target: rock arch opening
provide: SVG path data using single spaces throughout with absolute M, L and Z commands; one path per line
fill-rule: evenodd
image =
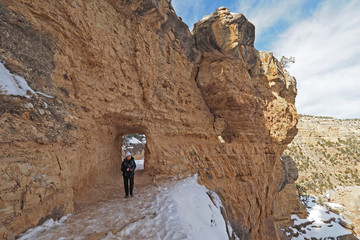
M 118 176 L 122 179 L 121 164 L 126 155 L 127 152 L 130 152 L 132 156 L 133 156 L 137 166 L 135 172 L 135 183 L 134 191 L 136 192 L 138 187 L 143 186 L 149 184 L 153 182 L 153 178 L 150 174 L 151 163 L 150 162 L 150 153 L 148 145 L 151 143 L 151 139 L 146 129 L 135 124 L 131 125 L 127 125 L 123 124 L 121 129 L 118 129 L 116 139 L 116 143 L 118 155 L 118 160 L 116 160 L 119 164 L 117 168 Z M 121 179 L 121 188 L 123 184 L 123 182 Z
M 126 156 L 127 152 L 128 152 L 133 156 L 137 166 L 136 171 L 140 171 L 145 169 L 145 162 L 146 140 L 146 135 L 143 133 L 130 133 L 128 134 L 124 134 L 121 138 L 121 156 L 123 160 Z

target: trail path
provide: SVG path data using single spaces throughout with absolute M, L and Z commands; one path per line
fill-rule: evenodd
M 112 190 L 113 194 L 105 200 L 92 204 L 87 203 L 72 216 L 66 216 L 55 222 L 51 219 L 42 225 L 30 230 L 21 236 L 20 240 L 29 239 L 45 240 L 52 239 L 73 239 L 77 240 L 84 239 L 90 240 L 101 239 L 107 240 L 114 239 L 180 240 L 191 239 L 221 240 L 228 239 L 227 231 L 232 236 L 231 227 L 225 222 L 220 210 L 221 202 L 218 196 L 196 182 L 196 175 L 182 180 L 170 179 L 161 181 L 156 184 L 147 183 L 148 179 L 145 172 L 138 172 L 134 180 L 139 182 L 141 186 L 135 186 L 134 198 L 124 198 L 124 192 L 122 186 L 115 181 L 107 187 L 107 190 Z M 309 214 L 306 219 L 301 219 L 295 215 L 291 215 L 295 225 L 284 232 L 293 239 L 308 239 L 312 238 L 321 239 L 358 239 L 348 230 L 341 226 L 340 221 L 344 221 L 341 216 L 331 212 L 325 207 L 316 204 L 314 198 L 307 202 L 307 209 Z M 98 190 L 94 195 L 102 194 L 104 190 Z M 106 188 L 99 183 L 97 187 Z
M 196 183 L 196 177 L 191 177 L 179 181 L 173 180 L 163 181 L 157 184 L 153 184 L 137 187 L 135 189 L 133 198 L 124 198 L 123 188 L 119 188 L 110 199 L 87 206 L 71 216 L 63 218 L 55 222 L 51 219 L 44 224 L 26 232 L 20 239 L 93 239 L 206 239 L 227 239 L 226 226 L 225 222 L 220 212 L 220 201 L 217 195 L 210 193 L 211 199 L 206 188 Z

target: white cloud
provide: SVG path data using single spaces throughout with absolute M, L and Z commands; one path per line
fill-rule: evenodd
M 290 71 L 292 75 L 296 77 L 298 85 L 298 95 L 296 101 L 298 112 L 303 114 L 332 116 L 339 118 L 360 118 L 360 46 L 359 42 L 360 36 L 360 1 L 356 0 L 348 1 L 325 0 L 309 19 L 296 23 L 280 36 L 277 42 L 274 43 L 274 52 L 277 57 L 286 56 L 294 56 L 297 62 L 291 66 Z
M 276 25 L 280 21 L 294 22 L 301 14 L 301 7 L 305 0 L 291 0 L 293 1 L 285 0 L 262 0 L 258 1 L 248 0 L 240 0 L 238 4 L 238 8 L 236 11 L 244 14 L 255 26 L 256 32 L 256 36 L 260 37 L 263 32 L 270 27 Z
M 202 19 L 203 15 L 203 8 L 205 4 L 206 4 L 204 0 L 172 0 L 172 5 L 174 8 L 178 16 L 181 16 L 183 19 L 183 21 L 189 24 L 197 22 Z M 190 30 L 194 26 L 189 26 Z
M 342 1 L 332 0 L 322 0 L 315 3 L 310 0 L 260 0 L 256 1 L 250 0 L 237 0 L 232 3 L 231 11 L 243 13 L 256 26 L 256 39 L 260 40 L 260 49 L 272 49 L 277 57 L 286 56 L 292 56 L 296 57 L 296 63 L 291 66 L 290 71 L 296 78 L 298 83 L 298 96 L 296 102 L 299 114 L 326 115 L 341 118 L 360 118 L 360 83 L 358 79 L 360 75 L 360 46 L 359 42 L 360 36 L 360 0 L 346 0 Z M 205 11 L 206 7 L 214 3 L 214 1 L 194 0 L 173 0 L 172 3 L 178 14 L 188 23 L 196 22 L 209 12 Z M 263 45 L 275 40 L 272 48 Z M 281 36 L 276 36 L 280 32 L 284 32 Z

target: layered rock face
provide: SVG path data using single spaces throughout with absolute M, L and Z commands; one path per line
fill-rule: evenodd
M 328 117 L 321 117 L 302 115 L 300 118 L 298 126 L 299 131 L 299 135 L 295 138 L 295 142 L 299 143 L 308 144 L 316 144 L 318 141 L 323 140 L 334 142 L 341 140 L 346 140 L 350 138 L 360 139 L 360 119 L 348 119 L 344 120 Z
M 103 176 L 111 175 L 115 181 L 120 181 L 121 137 L 128 133 L 145 133 L 147 138 L 145 153 L 145 170 L 154 177 L 181 176 L 198 173 L 200 182 L 208 187 L 217 191 L 224 203 L 224 213 L 238 236 L 247 239 L 273 239 L 277 237 L 273 216 L 273 202 L 282 177 L 280 155 L 296 133 L 297 116 L 293 101 L 296 94 L 295 80 L 284 72 L 271 53 L 260 53 L 253 47 L 254 27 L 242 14 L 231 15 L 228 9 L 221 8 L 197 23 L 192 34 L 174 12 L 169 2 L 162 0 L 115 1 L 111 0 L 69 1 L 18 1 L 0 0 L 1 31 L 0 57 L 7 69 L 25 78 L 33 90 L 39 92 L 25 97 L 0 94 L 0 142 L 1 222 L 10 233 L 18 234 L 48 217 L 55 217 L 71 212 L 80 205 L 79 198 L 89 186 Z
M 298 124 L 299 132 L 292 142 L 287 148 L 285 152 L 293 157 L 299 168 L 300 175 L 298 184 L 303 194 L 311 194 L 316 195 L 321 194 L 328 190 L 333 189 L 339 186 L 347 187 L 356 186 L 360 183 L 360 124 L 360 119 L 355 119 L 343 120 L 326 117 L 301 116 Z

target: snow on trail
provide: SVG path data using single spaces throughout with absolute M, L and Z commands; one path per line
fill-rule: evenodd
M 228 239 L 225 220 L 223 218 L 220 211 L 221 202 L 218 196 L 196 182 L 196 175 L 179 181 L 165 182 L 160 183 L 159 186 L 151 185 L 134 189 L 134 198 L 125 199 L 122 191 L 118 193 L 111 199 L 107 201 L 97 203 L 71 216 L 67 216 L 57 221 L 49 220 L 42 225 L 28 231 L 20 237 L 21 240 L 30 239 L 77 239 L 75 240 L 85 239 L 170 239 L 174 240 L 179 239 Z

